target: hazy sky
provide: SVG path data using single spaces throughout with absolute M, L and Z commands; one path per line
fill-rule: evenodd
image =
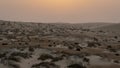
M 120 22 L 120 0 L 0 0 L 0 19 L 3 20 L 21 21 L 39 22 L 65 22 L 75 23 L 92 22 Z

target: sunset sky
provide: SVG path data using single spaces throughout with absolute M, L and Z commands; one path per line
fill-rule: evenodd
M 0 0 L 0 20 L 5 20 L 18 21 L 35 22 L 46 22 L 48 23 L 53 22 L 57 22 L 74 23 L 84 23 L 91 22 L 120 22 L 120 0 Z

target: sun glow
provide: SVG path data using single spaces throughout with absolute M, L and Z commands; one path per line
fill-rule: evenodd
M 48 4 L 48 5 L 55 6 L 60 6 L 65 7 L 63 6 L 68 6 L 72 5 L 74 1 L 72 0 L 45 0 L 44 2 Z
M 45 6 L 52 9 L 58 9 L 56 10 L 61 9 L 67 9 L 73 7 L 75 4 L 76 3 L 72 0 L 46 0 L 42 1 L 43 4 L 47 4 Z
M 91 1 L 87 0 L 33 0 L 35 1 L 31 0 L 31 2 L 32 6 L 46 8 L 46 9 L 55 10 L 66 10 L 76 8 L 76 7 L 79 8 L 85 7 L 86 5 L 90 4 Z
M 83 0 L 42 0 L 38 1 L 40 0 L 36 1 L 40 7 L 41 6 L 42 6 L 48 9 L 49 9 L 53 10 L 51 9 L 57 10 L 65 10 L 66 9 L 67 10 L 75 7 L 79 5 L 80 6 L 81 5 L 82 6 L 87 2 Z

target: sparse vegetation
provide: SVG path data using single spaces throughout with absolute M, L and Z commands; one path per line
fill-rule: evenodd
M 77 47 L 76 51 L 80 51 L 82 49 L 78 48 Z
M 90 60 L 91 59 L 86 58 L 83 59 L 84 62 L 88 62 L 89 64 Z
M 0 53 L 0 58 L 2 58 L 6 56 L 6 53 Z
M 112 49 L 109 49 L 110 52 L 117 52 L 116 49 L 110 48 Z
M 114 60 L 114 63 L 120 63 L 119 60 Z
M 96 47 L 95 43 L 93 42 L 88 42 L 88 47 Z
M 10 63 L 9 62 L 9 66 L 15 68 L 20 68 L 20 66 L 16 64 Z
M 16 62 L 20 62 L 20 58 L 15 57 L 11 56 L 6 59 L 8 60 L 15 61 Z
M 43 63 L 36 64 L 31 67 L 34 68 L 43 68 L 41 67 L 46 68 L 61 68 L 59 66 L 53 63 L 49 62 L 41 62 Z
M 62 57 L 54 57 L 52 60 L 52 62 L 56 62 L 63 59 Z
M 27 53 L 15 52 L 10 55 L 13 56 L 13 57 L 16 56 L 18 56 L 22 57 L 26 59 L 31 57 L 31 54 Z
M 34 48 L 33 47 L 29 47 L 29 51 L 32 52 L 34 52 Z
M 4 46 L 9 44 L 7 43 L 2 43 L 3 46 L 4 44 Z
M 4 64 L 2 65 L 7 66 L 10 68 L 18 68 L 22 67 L 26 68 L 28 65 L 28 68 L 32 65 L 32 67 L 30 68 L 62 68 L 60 67 L 67 68 L 85 68 L 97 64 L 103 66 L 107 64 L 111 64 L 111 66 L 115 64 L 116 66 L 119 65 L 120 61 L 118 60 L 120 56 L 119 52 L 120 46 L 119 47 L 120 41 L 120 37 L 119 39 L 120 33 L 119 29 L 116 29 L 116 27 L 112 28 L 113 29 L 109 28 L 113 25 L 105 27 L 106 26 L 98 28 L 94 28 L 93 23 L 92 26 L 91 26 L 87 24 L 83 26 L 84 25 L 78 24 L 66 24 L 50 23 L 52 24 L 44 23 L 29 23 L 4 21 L 0 22 L 0 64 Z M 113 26 L 118 26 L 119 24 L 115 25 Z M 25 66 L 19 66 L 21 65 L 27 65 Z M 98 23 L 97 26 L 99 26 Z M 101 63 L 103 62 L 104 64 Z
M 43 54 L 37 59 L 40 60 L 44 60 L 49 59 L 53 59 L 53 56 L 52 56 L 48 54 Z
M 87 68 L 85 67 L 81 64 L 71 64 L 73 65 L 69 65 L 68 68 Z

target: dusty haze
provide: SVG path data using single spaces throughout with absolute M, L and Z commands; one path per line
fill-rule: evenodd
M 73 23 L 90 22 L 120 22 L 120 0 L 0 0 L 0 19 L 2 20 L 6 20 L 23 21 L 41 22 L 68 22 Z

